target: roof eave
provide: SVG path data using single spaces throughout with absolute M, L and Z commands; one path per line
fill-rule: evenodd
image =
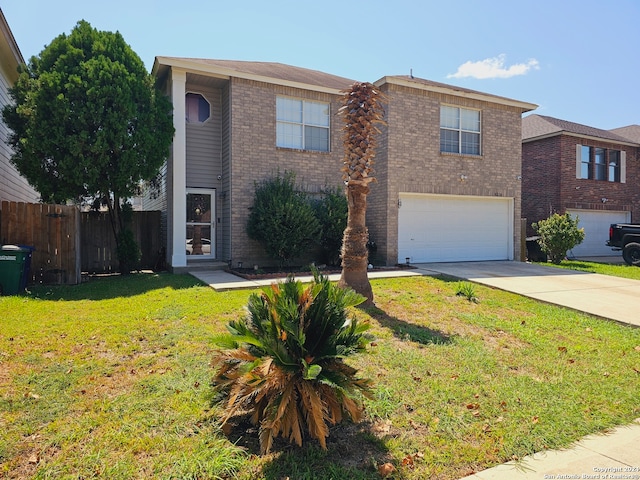
M 10 61 L 14 64 L 8 73 L 10 76 L 11 81 L 15 83 L 19 75 L 17 69 L 18 66 L 26 63 L 19 48 L 2 10 L 0 8 L 0 29 L 3 37 L 4 49 L 10 56 Z
M 163 66 L 180 69 L 193 73 L 216 77 L 224 79 L 239 78 L 277 85 L 331 94 L 342 94 L 343 90 L 323 86 L 292 81 L 230 69 L 214 65 L 209 65 L 198 62 L 191 62 L 187 59 L 168 57 L 157 57 L 155 59 L 152 74 L 157 76 Z
M 471 92 L 458 90 L 452 87 L 450 88 L 433 85 L 428 85 L 410 81 L 402 78 L 385 76 L 373 83 L 379 87 L 386 83 L 443 94 L 467 98 L 487 102 L 495 103 L 520 109 L 525 113 L 537 109 L 538 105 L 483 93 L 479 92 Z
M 578 138 L 599 142 L 615 143 L 615 144 L 628 146 L 633 147 L 639 147 L 640 144 L 622 140 L 612 139 L 575 133 L 562 130 L 561 131 L 553 132 L 542 135 L 537 136 L 528 138 L 522 140 L 522 143 L 529 143 L 535 141 L 541 140 L 561 135 L 565 135 Z

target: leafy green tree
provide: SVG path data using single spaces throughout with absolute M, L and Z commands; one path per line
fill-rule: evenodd
M 549 257 L 552 263 L 559 265 L 566 256 L 567 251 L 580 244 L 584 239 L 584 229 L 578 227 L 579 219 L 576 215 L 575 219 L 568 213 L 561 215 L 556 213 L 546 219 L 532 224 L 533 229 L 537 232 L 540 237 L 538 241 L 541 248 Z
M 343 191 L 339 189 L 327 189 L 322 199 L 314 204 L 315 214 L 320 223 L 321 229 L 319 243 L 322 257 L 322 261 L 330 265 L 338 265 L 340 261 L 340 256 L 344 232 L 347 222 L 348 207 L 346 197 Z
M 168 154 L 173 135 L 172 108 L 169 99 L 155 89 L 153 78 L 146 70 L 144 64 L 119 33 L 98 31 L 85 21 L 80 21 L 69 35 L 63 34 L 57 37 L 37 56 L 32 57 L 26 65 L 21 66 L 18 80 L 10 92 L 13 102 L 2 110 L 3 119 L 12 131 L 8 141 L 14 152 L 11 160 L 21 174 L 39 191 L 43 202 L 63 203 L 70 200 L 99 199 L 106 202 L 109 209 L 116 242 L 120 240 L 123 227 L 120 217 L 121 200 L 136 195 L 141 181 L 153 179 Z
M 250 212 L 247 224 L 247 232 L 249 237 L 260 242 L 268 254 L 279 261 L 281 267 L 301 255 L 317 242 L 317 237 L 320 231 L 320 225 L 306 194 L 296 189 L 295 182 L 295 174 L 290 171 L 255 184 L 255 191 L 254 202 Z
M 282 435 L 301 447 L 304 427 L 326 450 L 326 438 L 329 434 L 328 424 L 338 424 L 345 415 L 357 422 L 363 414 L 362 395 L 370 395 L 370 381 L 356 377 L 357 370 L 344 362 L 344 358 L 365 349 L 368 342 L 365 333 L 369 326 L 347 316 L 347 308 L 361 303 L 366 299 L 349 288 L 339 288 L 315 270 L 313 282 L 306 286 L 290 277 L 283 283 L 275 283 L 263 289 L 262 295 L 252 294 L 249 300 L 246 319 L 228 323 L 229 335 L 216 341 L 221 348 L 214 354 L 213 365 L 215 369 L 214 390 L 226 404 L 225 423 L 237 413 L 248 412 L 253 423 L 258 425 L 261 448 L 264 453 L 269 451 L 274 437 Z

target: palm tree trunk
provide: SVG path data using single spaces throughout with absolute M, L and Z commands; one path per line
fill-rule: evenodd
M 369 184 L 353 181 L 349 181 L 347 187 L 348 211 L 347 226 L 344 233 L 342 252 L 342 271 L 338 286 L 343 287 L 349 287 L 367 298 L 365 305 L 373 305 L 373 292 L 367 275 L 368 265 L 368 252 L 367 248 L 368 236 L 368 231 L 366 224 L 367 195 L 369 191 Z

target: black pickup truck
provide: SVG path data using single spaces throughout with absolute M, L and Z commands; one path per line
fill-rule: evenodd
M 628 265 L 640 266 L 640 224 L 611 224 L 609 231 L 609 239 L 605 244 L 616 250 L 622 250 L 623 258 Z

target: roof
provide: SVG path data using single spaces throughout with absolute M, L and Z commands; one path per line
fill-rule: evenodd
M 515 107 L 521 109 L 523 113 L 536 109 L 538 105 L 508 98 L 451 85 L 420 78 L 414 77 L 410 75 L 403 75 L 399 76 L 386 76 L 375 82 L 375 85 L 380 86 L 386 83 L 389 84 L 401 85 L 406 87 L 413 88 L 451 95 L 500 104 Z
M 624 137 L 613 132 L 559 119 L 541 115 L 533 114 L 523 118 L 522 123 L 522 138 L 525 142 L 554 136 L 564 134 L 599 140 L 605 140 L 625 144 L 635 143 Z
M 633 142 L 640 144 L 640 125 L 631 125 L 627 126 L 609 130 L 615 134 L 623 137 Z
M 318 71 L 279 63 L 191 58 L 167 57 L 156 57 L 153 69 L 154 75 L 160 75 L 163 69 L 170 67 L 180 68 L 190 71 L 199 71 L 203 73 L 224 78 L 236 77 L 290 86 L 309 88 L 330 93 L 338 93 L 349 88 L 356 81 L 350 79 Z

